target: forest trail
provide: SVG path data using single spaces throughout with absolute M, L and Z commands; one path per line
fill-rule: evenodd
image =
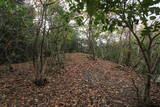
M 140 90 L 140 93 L 142 93 L 143 84 L 140 84 L 142 80 L 136 73 L 127 68 L 120 69 L 120 65 L 111 62 L 98 59 L 94 61 L 94 60 L 87 59 L 89 55 L 80 53 L 72 53 L 70 54 L 66 54 L 66 60 L 64 64 L 65 72 L 47 72 L 46 75 L 49 82 L 45 87 L 38 88 L 32 83 L 33 79 L 33 73 L 32 69 L 28 69 L 32 66 L 27 63 L 18 64 L 12 65 L 16 68 L 16 72 L 8 73 L 7 75 L 1 74 L 0 77 L 0 106 L 3 107 L 21 106 L 33 106 L 44 107 L 48 106 L 55 107 L 123 107 L 127 106 L 129 107 L 135 105 L 137 102 L 136 90 L 134 86 L 132 81 L 134 80 L 137 86 Z M 160 95 L 160 93 L 156 87 L 152 93 L 152 97 L 156 103 L 160 103 L 159 99 L 155 97 Z M 22 72 L 22 68 L 18 71 L 18 67 L 22 67 L 24 67 Z

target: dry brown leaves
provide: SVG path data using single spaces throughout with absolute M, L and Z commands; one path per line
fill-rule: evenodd
M 27 106 L 50 107 L 109 107 L 117 107 L 132 106 L 137 103 L 137 98 L 134 86 L 133 85 L 132 80 L 133 78 L 139 88 L 141 93 L 143 89 L 141 81 L 142 81 L 137 75 L 136 73 L 127 71 L 123 71 L 115 68 L 120 65 L 107 61 L 99 60 L 94 61 L 87 59 L 88 55 L 79 53 L 72 54 L 67 54 L 65 58 L 69 59 L 65 64 L 65 72 L 59 73 L 47 72 L 47 79 L 49 80 L 49 84 L 47 86 L 40 88 L 37 87 L 32 83 L 33 79 L 33 71 L 25 63 L 18 65 L 22 69 L 18 69 L 16 64 L 16 72 L 10 73 L 7 75 L 1 75 L 0 80 L 0 107 L 9 106 L 7 107 L 18 106 L 18 107 Z M 156 104 L 160 104 L 160 91 L 156 86 L 152 89 L 152 93 L 153 99 Z M 26 66 L 27 68 L 23 68 Z

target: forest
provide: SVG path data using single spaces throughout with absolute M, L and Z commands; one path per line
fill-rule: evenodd
M 160 107 L 160 0 L 0 0 L 0 107 Z

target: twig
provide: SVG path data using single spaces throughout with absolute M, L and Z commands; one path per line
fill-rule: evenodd
M 140 103 L 140 99 L 139 90 L 133 78 L 132 77 L 132 82 L 134 87 L 136 91 L 137 100 L 138 104 Z

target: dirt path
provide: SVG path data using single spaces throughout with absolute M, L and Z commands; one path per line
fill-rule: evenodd
M 140 84 L 141 79 L 133 72 L 125 71 L 117 69 L 118 64 L 113 63 L 108 61 L 99 60 L 93 61 L 88 59 L 86 54 L 76 53 L 72 54 L 66 54 L 67 61 L 65 65 L 66 72 L 60 73 L 55 73 L 49 72 L 47 75 L 47 79 L 49 80 L 49 84 L 43 88 L 39 88 L 32 84 L 33 77 L 33 73 L 29 70 L 23 71 L 18 71 L 8 75 L 9 76 L 2 76 L 0 79 L 0 106 L 5 106 L 9 107 L 16 106 L 20 107 L 25 106 L 25 107 L 29 106 L 38 107 L 92 107 L 133 107 L 137 102 L 137 98 L 134 86 L 133 87 L 132 79 L 135 81 L 138 87 L 142 87 L 142 84 Z M 160 93 L 157 89 L 156 91 L 156 95 Z M 140 93 L 142 93 L 141 91 L 140 89 Z

